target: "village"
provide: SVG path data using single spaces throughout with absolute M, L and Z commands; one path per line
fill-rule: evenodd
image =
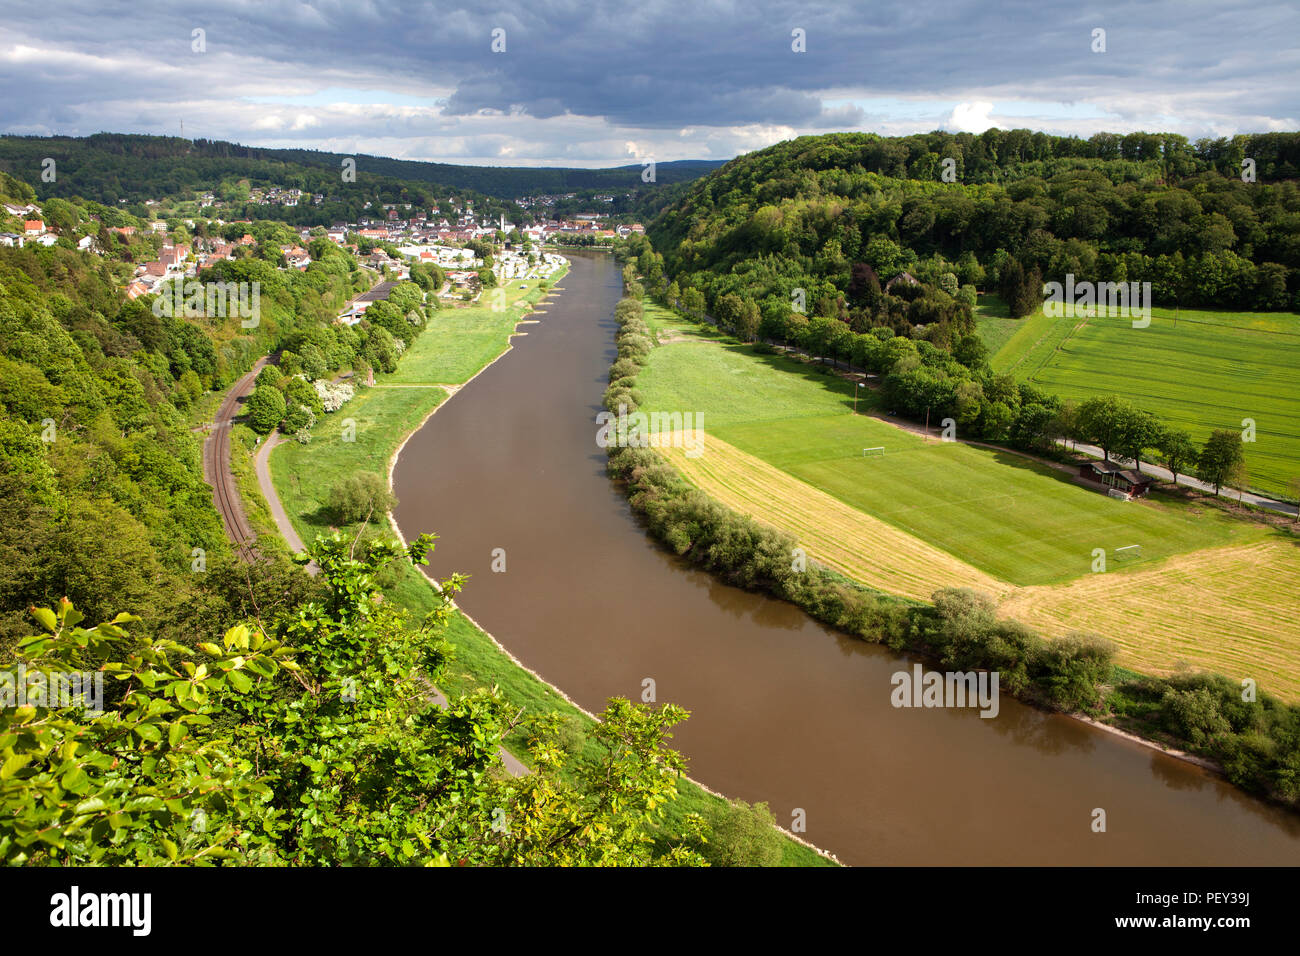
M 281 268 L 305 271 L 312 261 L 308 248 L 312 240 L 322 236 L 353 254 L 360 263 L 392 282 L 409 279 L 412 263 L 436 266 L 446 279 L 436 294 L 441 300 L 473 302 L 482 294 L 485 269 L 490 269 L 492 284 L 546 279 L 561 268 L 565 258 L 545 249 L 567 245 L 598 246 L 645 231 L 641 224 L 609 224 L 604 214 L 594 213 L 547 219 L 516 227 L 502 214 L 494 221 L 476 214 L 472 204 L 450 200 L 425 212 L 408 204 L 373 204 L 375 217 L 298 229 L 299 242 L 279 245 Z M 171 241 L 167 219 L 157 218 L 140 227 L 128 225 L 107 228 L 129 242 L 139 233 L 164 237 L 155 259 L 137 263 L 125 290 L 129 299 L 157 293 L 171 280 L 190 278 L 219 261 L 253 253 L 258 241 L 247 231 L 236 239 L 194 236 L 187 241 Z M 60 240 L 59 230 L 45 223 L 39 205 L 4 205 L 5 214 L 23 221 L 23 231 L 0 231 L 0 245 L 16 247 L 32 244 L 51 246 Z M 268 187 L 250 190 L 250 203 L 293 206 L 300 202 L 320 204 L 322 196 L 297 190 Z M 544 209 L 572 195 L 542 196 L 522 198 L 517 204 L 524 209 Z M 67 238 L 82 250 L 101 255 L 99 234 L 93 232 Z M 339 320 L 350 324 L 359 321 L 369 301 L 360 300 L 341 315 Z M 210 228 L 253 224 L 251 219 L 202 218 Z M 207 191 L 196 197 L 203 212 L 216 211 L 216 194 Z M 196 225 L 193 217 L 179 221 L 192 233 Z M 146 207 L 158 207 L 158 201 L 148 201 Z

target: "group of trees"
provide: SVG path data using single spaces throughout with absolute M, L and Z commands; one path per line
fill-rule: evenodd
M 201 241 L 211 233 L 207 223 L 171 223 L 169 233 L 157 236 L 120 211 L 76 198 L 44 202 L 64 228 L 75 230 L 50 247 L 0 248 L 0 485 L 6 504 L 0 515 L 0 657 L 9 657 L 15 639 L 29 626 L 23 608 L 52 605 L 66 595 L 88 616 L 107 620 L 123 607 L 154 608 L 146 627 L 156 637 L 207 634 L 223 618 L 244 613 L 250 581 L 238 570 L 202 474 L 201 438 L 192 431 L 195 404 L 207 391 L 222 389 L 276 347 L 292 345 L 313 356 L 304 343 L 333 347 L 332 321 L 339 307 L 366 284 L 353 259 L 338 247 L 313 242 L 313 261 L 306 271 L 279 270 L 269 256 L 251 255 L 221 263 L 198 278 L 213 281 L 258 284 L 258 321 L 248 328 L 237 310 L 189 315 L 156 308 L 153 296 L 127 299 L 125 291 L 136 260 L 155 257 L 162 240 Z M 298 573 L 270 555 L 252 585 L 257 604 L 273 608 L 307 589 Z M 257 250 L 297 238 L 280 223 L 251 223 L 234 227 L 255 234 Z M 17 204 L 34 201 L 32 188 L 7 175 L 0 180 L 0 199 Z M 98 252 L 78 250 L 72 239 L 77 234 L 98 236 Z M 309 384 L 290 387 L 299 404 L 314 407 Z M 398 351 L 379 342 L 371 352 L 377 364 Z M 136 235 L 124 237 L 106 230 L 115 225 L 139 225 Z
M 1124 399 L 1112 396 L 1101 396 L 1088 399 L 1079 404 L 1057 402 L 1050 428 L 1062 440 L 1086 442 L 1100 447 L 1106 460 L 1114 455 L 1134 462 L 1139 469 L 1149 450 L 1156 450 L 1160 463 L 1171 471 L 1175 484 L 1180 474 L 1194 474 L 1203 481 L 1214 486 L 1216 495 L 1222 486 L 1241 483 L 1245 477 L 1245 459 L 1242 432 L 1226 429 L 1214 430 L 1199 449 L 1187 431 L 1165 425 L 1156 416 Z
M 364 384 L 370 371 L 394 372 L 400 358 L 427 324 L 426 309 L 437 308 L 436 298 L 426 305 L 418 282 L 400 282 L 390 292 L 388 299 L 370 304 L 362 321 L 354 326 L 329 323 L 299 327 L 282 339 L 283 347 L 278 364 L 265 367 L 258 375 L 257 386 L 245 405 L 248 425 L 263 436 L 277 428 L 305 443 L 320 414 L 336 411 L 341 403 L 330 399 L 336 394 L 349 399 L 354 388 Z M 351 384 L 329 387 L 331 373 L 349 368 L 352 372 Z

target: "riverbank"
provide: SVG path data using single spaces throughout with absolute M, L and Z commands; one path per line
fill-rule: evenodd
M 345 474 L 371 470 L 392 480 L 392 471 L 408 441 L 453 394 L 508 353 L 513 336 L 528 334 L 529 315 L 542 314 L 548 292 L 534 287 L 522 293 L 512 282 L 505 312 L 494 312 L 486 306 L 439 310 L 392 375 L 379 375 L 375 386 L 361 389 L 342 410 L 319 421 L 311 444 L 283 443 L 271 455 L 273 482 L 292 523 L 306 541 L 329 529 L 330 520 L 323 510 L 331 484 Z M 576 753 L 595 752 L 586 739 L 593 716 L 520 662 L 463 611 L 458 611 L 445 636 L 457 651 L 442 685 L 450 693 L 463 693 L 495 685 L 512 704 L 530 714 L 559 713 L 564 720 L 566 737 L 574 742 Z M 383 581 L 387 592 L 418 619 L 434 607 L 435 599 L 431 579 L 411 566 L 401 566 Z M 689 779 L 671 810 L 674 822 L 691 811 L 707 817 L 717 812 L 726 799 Z M 832 865 L 835 861 L 783 831 L 782 865 L 804 866 Z M 506 742 L 515 753 L 526 753 L 527 728 L 521 725 Z M 355 424 L 355 441 L 342 442 L 342 422 L 350 418 Z

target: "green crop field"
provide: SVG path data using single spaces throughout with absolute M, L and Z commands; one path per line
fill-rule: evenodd
M 1104 394 L 1120 395 L 1159 416 L 1165 423 L 1188 431 L 1200 442 L 1215 428 L 1242 429 L 1245 418 L 1255 421 L 1255 442 L 1246 446 L 1247 485 L 1264 493 L 1287 494 L 1287 482 L 1300 475 L 1300 315 L 1279 313 L 1219 313 L 1200 311 L 1155 309 L 1150 327 L 1135 329 L 1128 318 L 1051 318 L 1040 313 L 1020 321 L 1020 328 L 1003 343 L 991 360 L 996 371 L 1009 373 L 1063 397 L 1082 399 Z M 981 333 L 990 346 L 1005 333 L 1003 320 L 981 317 Z
M 731 445 L 998 578 L 1016 585 L 1057 583 L 1090 573 L 1093 549 L 1142 544 L 1142 564 L 1200 548 L 1257 540 L 1261 532 L 1211 510 L 1154 502 L 1119 502 L 1072 482 L 1067 474 L 1017 455 L 969 446 L 929 441 L 867 415 L 852 416 L 851 384 L 811 367 L 723 341 L 684 340 L 658 346 L 638 380 L 646 410 L 702 412 L 702 428 Z M 885 446 L 884 457 L 862 458 L 862 448 Z

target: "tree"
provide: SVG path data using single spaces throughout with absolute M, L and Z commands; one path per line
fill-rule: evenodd
M 777 866 L 781 861 L 783 839 L 766 803 L 748 804 L 742 801 L 735 801 L 728 804 L 718 817 L 712 820 L 704 855 L 713 864 L 723 866 Z
M 1042 303 L 1042 276 L 1037 266 L 1027 271 L 1017 259 L 1009 259 L 1003 267 L 1000 275 L 999 290 L 1001 296 L 1007 304 L 1012 318 L 1021 318 L 1038 310 Z
M 262 435 L 268 434 L 277 427 L 285 415 L 287 406 L 283 394 L 274 385 L 262 384 L 256 387 L 244 406 L 244 410 L 249 426 Z
M 1205 443 L 1198 459 L 1198 478 L 1213 485 L 1215 494 L 1218 495 L 1222 486 L 1232 483 L 1238 483 L 1244 478 L 1244 453 L 1241 432 L 1233 430 L 1214 430 Z
M 1183 430 L 1170 429 L 1165 431 L 1157 447 L 1161 454 L 1164 465 L 1172 472 L 1173 482 L 1177 486 L 1179 475 L 1185 473 L 1189 467 L 1195 466 L 1198 460 L 1198 450 L 1189 433 Z
M 1143 410 L 1124 404 L 1121 408 L 1120 430 L 1115 449 L 1122 457 L 1134 460 L 1137 471 L 1141 471 L 1141 462 L 1147 448 L 1157 446 L 1162 436 L 1162 426 L 1154 416 Z
M 1114 396 L 1105 396 L 1088 399 L 1079 405 L 1077 415 L 1079 437 L 1085 442 L 1097 445 L 1102 448 L 1105 460 L 1109 461 L 1111 449 L 1117 449 L 1123 438 L 1124 428 L 1130 406 L 1122 400 Z
M 368 518 L 379 519 L 397 505 L 397 500 L 390 490 L 385 478 L 373 472 L 360 472 L 341 481 L 332 488 L 328 500 L 328 508 L 336 520 L 345 524 L 364 520 Z

